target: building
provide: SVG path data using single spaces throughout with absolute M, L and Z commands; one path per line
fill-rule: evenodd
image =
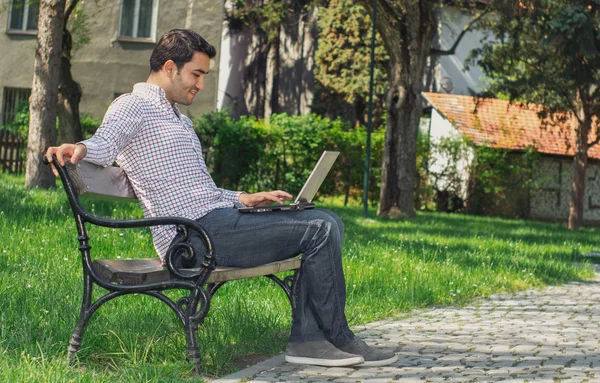
M 472 147 L 483 146 L 507 150 L 517 155 L 529 148 L 534 148 L 539 154 L 539 160 L 535 162 L 532 174 L 537 182 L 536 189 L 518 193 L 505 192 L 492 206 L 486 206 L 486 213 L 497 215 L 556 221 L 563 221 L 568 218 L 573 176 L 573 159 L 575 143 L 573 121 L 568 120 L 563 125 L 555 125 L 546 123 L 538 117 L 536 105 L 520 105 L 497 99 L 484 99 L 467 96 L 436 93 L 423 93 L 424 97 L 432 107 L 430 127 L 430 137 L 432 144 L 439 143 L 443 137 L 466 138 L 471 148 L 466 148 L 463 156 L 458 162 L 461 198 L 465 199 L 467 207 L 474 196 L 468 192 L 474 157 Z M 596 145 L 590 148 L 584 202 L 584 222 L 591 224 L 600 224 L 600 146 Z M 433 164 L 439 169 L 430 169 L 435 173 L 440 173 L 440 168 L 447 159 L 439 158 L 440 154 L 432 150 Z
M 453 55 L 435 56 L 431 57 L 425 80 L 425 88 L 434 92 L 467 95 L 477 94 L 481 92 L 485 83 L 485 75 L 477 65 L 466 65 L 472 50 L 481 47 L 481 41 L 486 38 L 486 31 L 470 29 L 462 38 Z M 445 6 L 438 10 L 437 19 L 437 32 L 432 43 L 432 47 L 445 51 L 449 50 L 456 42 L 460 34 L 469 22 L 473 19 L 474 15 L 472 11 L 459 7 L 452 6 L 455 1 L 447 0 Z M 472 1 L 480 8 L 485 7 L 488 1 Z
M 175 0 L 171 1 L 147 0 L 107 0 L 103 1 L 80 1 L 79 8 L 81 13 L 73 13 L 71 17 L 82 19 L 90 40 L 73 51 L 72 72 L 75 81 L 80 83 L 83 93 L 79 110 L 100 119 L 115 96 L 131 91 L 133 84 L 146 80 L 149 73 L 149 60 L 151 52 L 162 33 L 174 28 L 191 28 L 198 32 L 220 50 L 222 19 L 222 5 L 218 2 L 207 0 Z M 38 0 L 10 0 L 6 12 L 0 13 L 0 45 L 5 53 L 0 56 L 0 98 L 1 112 L 0 125 L 12 121 L 19 103 L 28 99 L 33 79 L 34 56 L 37 30 Z M 218 64 L 206 79 L 205 91 L 200 93 L 191 107 L 182 106 L 181 111 L 192 117 L 204 112 L 215 110 L 217 100 Z M 217 56 L 215 63 L 220 62 Z

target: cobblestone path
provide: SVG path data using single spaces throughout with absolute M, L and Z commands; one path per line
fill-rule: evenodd
M 443 382 L 600 382 L 600 273 L 594 280 L 520 292 L 514 295 L 497 294 L 462 308 L 445 307 L 415 311 L 406 316 L 376 322 L 354 329 L 370 345 L 395 348 L 400 359 L 391 366 L 367 368 L 330 368 L 287 364 L 280 355 L 232 375 L 216 380 L 211 383 L 256 382 L 336 382 L 340 383 Z

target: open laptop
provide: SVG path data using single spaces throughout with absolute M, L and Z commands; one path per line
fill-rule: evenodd
M 248 213 L 258 213 L 274 211 L 294 211 L 314 208 L 315 206 L 312 202 L 312 200 L 331 168 L 340 153 L 336 151 L 324 151 L 293 203 L 289 204 L 278 204 L 262 206 L 248 207 L 242 207 L 237 209 L 241 212 Z

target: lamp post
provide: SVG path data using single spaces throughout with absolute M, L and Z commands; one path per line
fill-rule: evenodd
M 368 200 L 369 178 L 371 143 L 371 135 L 373 119 L 373 102 L 374 80 L 375 49 L 376 35 L 376 24 L 377 0 L 373 0 L 372 29 L 371 49 L 370 66 L 370 82 L 368 106 L 368 116 L 365 159 L 365 166 L 363 192 L 363 214 L 366 219 L 368 216 Z

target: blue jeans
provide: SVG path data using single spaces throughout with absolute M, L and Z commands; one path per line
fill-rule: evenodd
M 234 209 L 217 209 L 197 220 L 210 234 L 214 242 L 217 266 L 252 267 L 291 258 L 302 254 L 302 265 L 297 283 L 298 293 L 293 315 L 290 342 L 325 340 L 339 346 L 353 339 L 354 335 L 349 328 L 345 314 L 346 288 L 341 257 L 344 229 L 341 219 L 332 211 L 321 209 L 312 209 L 300 211 L 253 213 L 241 213 Z M 192 236 L 192 244 L 199 254 L 205 254 L 204 245 L 198 237 Z

